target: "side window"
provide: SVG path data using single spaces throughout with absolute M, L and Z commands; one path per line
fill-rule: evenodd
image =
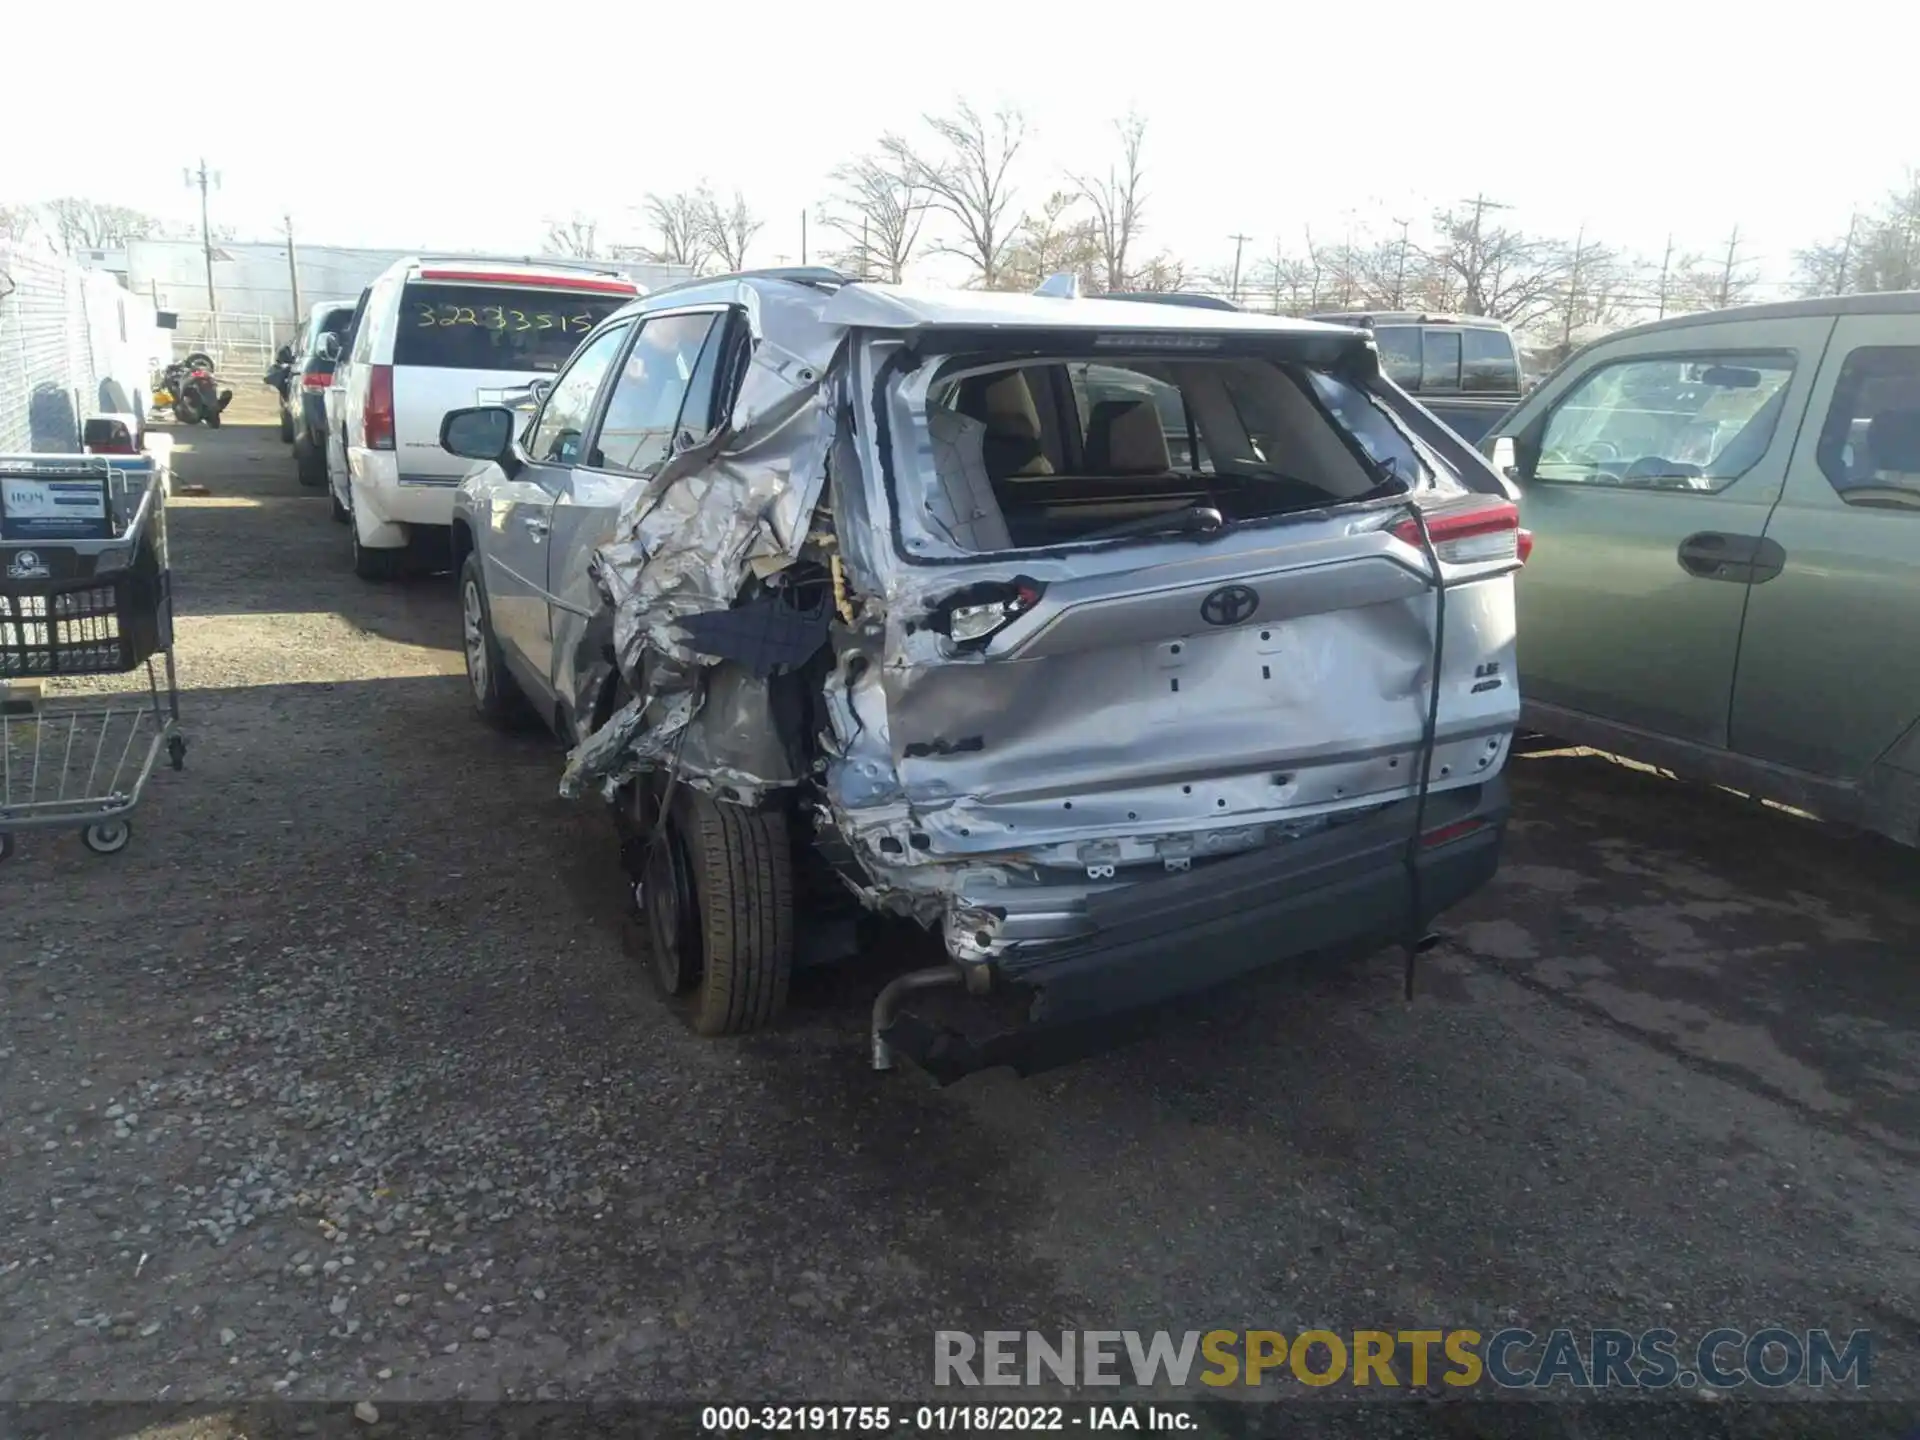
M 1557 402 L 1546 422 L 1532 479 L 1551 482 L 1707 491 L 1724 490 L 1762 458 L 1772 442 L 1793 373 L 1793 356 L 1779 353 L 1728 353 L 1626 360 L 1600 366 L 1585 376 Z
M 1459 330 L 1428 330 L 1424 331 L 1420 388 L 1424 390 L 1452 390 L 1460 388 L 1462 342 Z
M 595 400 L 630 327 L 621 324 L 592 338 L 579 350 L 555 382 L 526 441 L 529 456 L 536 461 L 566 465 L 577 463 L 581 437 L 586 427 Z
M 343 347 L 353 363 L 359 364 L 367 362 L 371 352 L 371 327 L 367 322 L 367 313 L 373 292 L 371 287 L 362 293 L 348 328 L 348 333 L 343 339 Z
M 1422 366 L 1421 332 L 1418 326 L 1379 326 L 1374 332 L 1382 367 L 1387 376 L 1405 389 L 1417 391 L 1420 387 Z
M 1513 341 L 1504 330 L 1476 327 L 1462 331 L 1461 388 L 1469 392 L 1517 393 L 1520 387 L 1520 375 Z
M 725 329 L 720 316 L 712 312 L 664 316 L 643 321 L 637 338 L 614 384 L 590 464 L 627 473 L 646 474 L 673 454 L 675 435 L 686 430 L 698 441 L 708 434 L 715 371 Z
M 1841 370 L 1816 451 L 1820 469 L 1848 505 L 1920 510 L 1920 347 L 1858 347 L 1849 353 Z

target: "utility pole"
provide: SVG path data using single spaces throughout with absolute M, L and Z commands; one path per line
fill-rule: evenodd
M 1563 315 L 1562 358 L 1571 353 L 1571 337 L 1578 301 L 1584 245 L 1584 224 L 1578 232 L 1569 275 Z
M 860 250 L 860 279 L 865 280 L 873 280 L 869 234 L 869 217 L 863 213 L 862 218 Z M 888 277 L 898 283 L 898 276 Z
M 293 320 L 296 328 L 300 326 L 302 314 L 301 294 L 298 273 L 296 248 L 293 224 L 290 213 L 284 216 L 286 232 L 290 281 L 293 309 Z
M 1838 271 L 1834 293 L 1839 296 L 1847 293 L 1847 276 L 1859 218 L 1857 210 L 1850 218 L 1849 228 L 1838 265 Z
M 1718 292 L 1718 308 L 1728 308 L 1730 304 L 1732 279 L 1739 235 L 1738 227 L 1736 224 L 1728 242 L 1721 283 Z
M 1234 234 L 1226 237 L 1235 241 L 1236 245 L 1231 282 L 1231 299 L 1237 304 L 1240 297 L 1240 283 L 1243 247 L 1251 237 L 1241 234 Z
M 202 157 L 197 170 L 184 171 L 186 184 L 190 188 L 197 186 L 200 192 L 202 216 L 202 234 L 209 312 L 218 311 L 213 276 L 213 259 L 208 196 L 210 186 L 217 189 L 220 179 L 218 172 L 209 172 Z
M 807 230 L 807 212 L 803 209 L 800 216 L 800 262 L 803 267 L 807 265 L 808 261 Z
M 1669 277 L 1674 247 L 1671 233 L 1667 238 L 1661 269 L 1658 296 L 1658 306 L 1657 319 L 1664 319 L 1669 297 Z
M 1484 212 L 1488 210 L 1505 210 L 1513 207 L 1486 198 L 1483 193 L 1477 193 L 1473 200 L 1460 202 L 1473 206 L 1473 217 L 1471 235 L 1471 247 L 1467 265 L 1461 267 L 1466 293 L 1467 311 L 1471 314 L 1484 314 L 1486 310 L 1486 298 L 1479 292 L 1485 266 L 1482 251 L 1482 225 Z
M 1396 277 L 1391 308 L 1397 311 L 1402 309 L 1404 304 L 1404 286 L 1409 240 L 1410 220 L 1396 219 L 1392 223 L 1398 225 L 1401 231 Z

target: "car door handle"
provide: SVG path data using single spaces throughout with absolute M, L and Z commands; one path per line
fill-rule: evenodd
M 546 517 L 535 514 L 530 514 L 523 517 L 522 525 L 535 540 L 544 540 L 550 532 L 550 522 Z
M 1786 553 L 1779 543 L 1761 536 L 1700 532 L 1685 538 L 1678 547 L 1677 558 L 1682 568 L 1695 577 L 1739 583 L 1762 583 L 1779 575 L 1785 567 Z

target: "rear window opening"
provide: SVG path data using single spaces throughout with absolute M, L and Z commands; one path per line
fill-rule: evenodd
M 903 510 L 920 513 L 928 533 L 966 552 L 1036 549 L 1136 535 L 1205 531 L 1418 488 L 1430 474 L 1410 439 L 1365 391 L 1325 371 L 1262 359 L 1103 355 L 1099 359 L 954 356 L 934 367 L 916 407 L 911 377 L 902 396 L 919 422 L 921 444 L 902 473 Z
M 394 365 L 489 371 L 558 372 L 584 336 L 632 297 L 627 295 L 581 294 L 552 289 L 412 282 L 404 287 L 398 313 Z

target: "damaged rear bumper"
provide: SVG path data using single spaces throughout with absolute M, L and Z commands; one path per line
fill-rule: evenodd
M 1313 951 L 1406 938 L 1484 885 L 1497 870 L 1509 807 L 1505 780 L 1497 777 L 1481 785 L 1430 796 L 1418 856 L 1418 914 L 1406 857 L 1413 807 L 1409 801 L 1337 829 L 1088 897 L 1092 933 L 1062 944 L 1007 954 L 992 965 L 994 987 L 1031 995 L 1025 1023 L 982 1039 L 907 1010 L 893 1017 L 877 1037 L 944 1084 L 981 1069 L 1009 1067 L 1024 1075 L 1048 1068 L 1120 1039 L 1157 1004 Z

